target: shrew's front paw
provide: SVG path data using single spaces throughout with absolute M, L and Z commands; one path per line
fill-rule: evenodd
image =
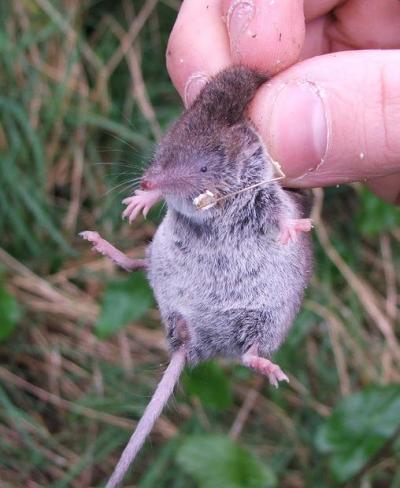
M 122 203 L 127 206 L 122 215 L 123 218 L 128 218 L 130 224 L 133 222 L 141 211 L 143 214 L 145 218 L 151 208 L 151 207 L 161 200 L 162 196 L 160 192 L 155 190 L 148 191 L 140 190 L 136 190 L 134 195 L 123 200 Z

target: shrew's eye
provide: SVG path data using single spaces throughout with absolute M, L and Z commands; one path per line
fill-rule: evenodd
M 200 168 L 200 171 L 204 173 L 207 172 L 207 168 L 208 167 L 204 166 Z

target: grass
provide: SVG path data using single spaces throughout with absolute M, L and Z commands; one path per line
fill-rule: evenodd
M 17 0 L 0 4 L 0 317 L 0 478 L 4 487 L 82 487 L 103 486 L 169 359 L 155 306 L 101 340 L 95 330 L 105 313 L 105 296 L 113 290 L 128 308 L 136 287 L 107 261 L 89 252 L 87 245 L 76 237 L 80 229 L 96 229 L 133 256 L 141 256 L 160 219 L 160 210 L 131 227 L 120 221 L 121 201 L 132 190 L 162 131 L 182 110 L 163 63 L 166 42 L 180 2 L 173 1 L 105 1 Z M 275 392 L 262 379 L 235 365 L 215 362 L 185 374 L 181 385 L 140 456 L 126 485 L 140 487 L 277 486 L 285 488 L 352 486 L 394 488 L 400 484 L 398 422 L 391 412 L 399 406 L 399 321 L 400 211 L 381 202 L 359 185 L 316 191 L 315 222 L 316 272 L 303 309 L 278 359 L 292 381 Z

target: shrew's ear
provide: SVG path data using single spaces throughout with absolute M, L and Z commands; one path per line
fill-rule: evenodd
M 253 128 L 252 128 L 247 120 L 243 119 L 242 121 L 233 125 L 225 131 L 225 149 L 229 158 L 233 158 L 236 159 L 240 154 L 242 158 L 245 157 L 251 157 L 258 148 L 262 151 L 262 146 L 259 137 Z

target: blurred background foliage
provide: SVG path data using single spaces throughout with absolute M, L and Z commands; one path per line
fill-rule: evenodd
M 131 226 L 121 221 L 122 199 L 130 194 L 162 131 L 183 109 L 167 75 L 164 57 L 167 39 L 181 2 L 174 0 L 16 0 L 0 4 L 0 486 L 21 487 L 77 487 L 103 486 L 169 359 L 153 298 L 143 275 L 128 276 L 91 251 L 76 236 L 81 229 L 96 229 L 133 256 L 141 256 L 162 215 L 161 207 Z M 400 426 L 399 263 L 400 218 L 398 209 L 383 203 L 358 184 L 316 192 L 315 224 L 316 272 L 303 309 L 277 359 L 290 377 L 290 383 L 274 391 L 263 379 L 237 365 L 214 361 L 185 372 L 181 385 L 140 456 L 125 486 L 225 488 L 264 487 L 400 487 Z

